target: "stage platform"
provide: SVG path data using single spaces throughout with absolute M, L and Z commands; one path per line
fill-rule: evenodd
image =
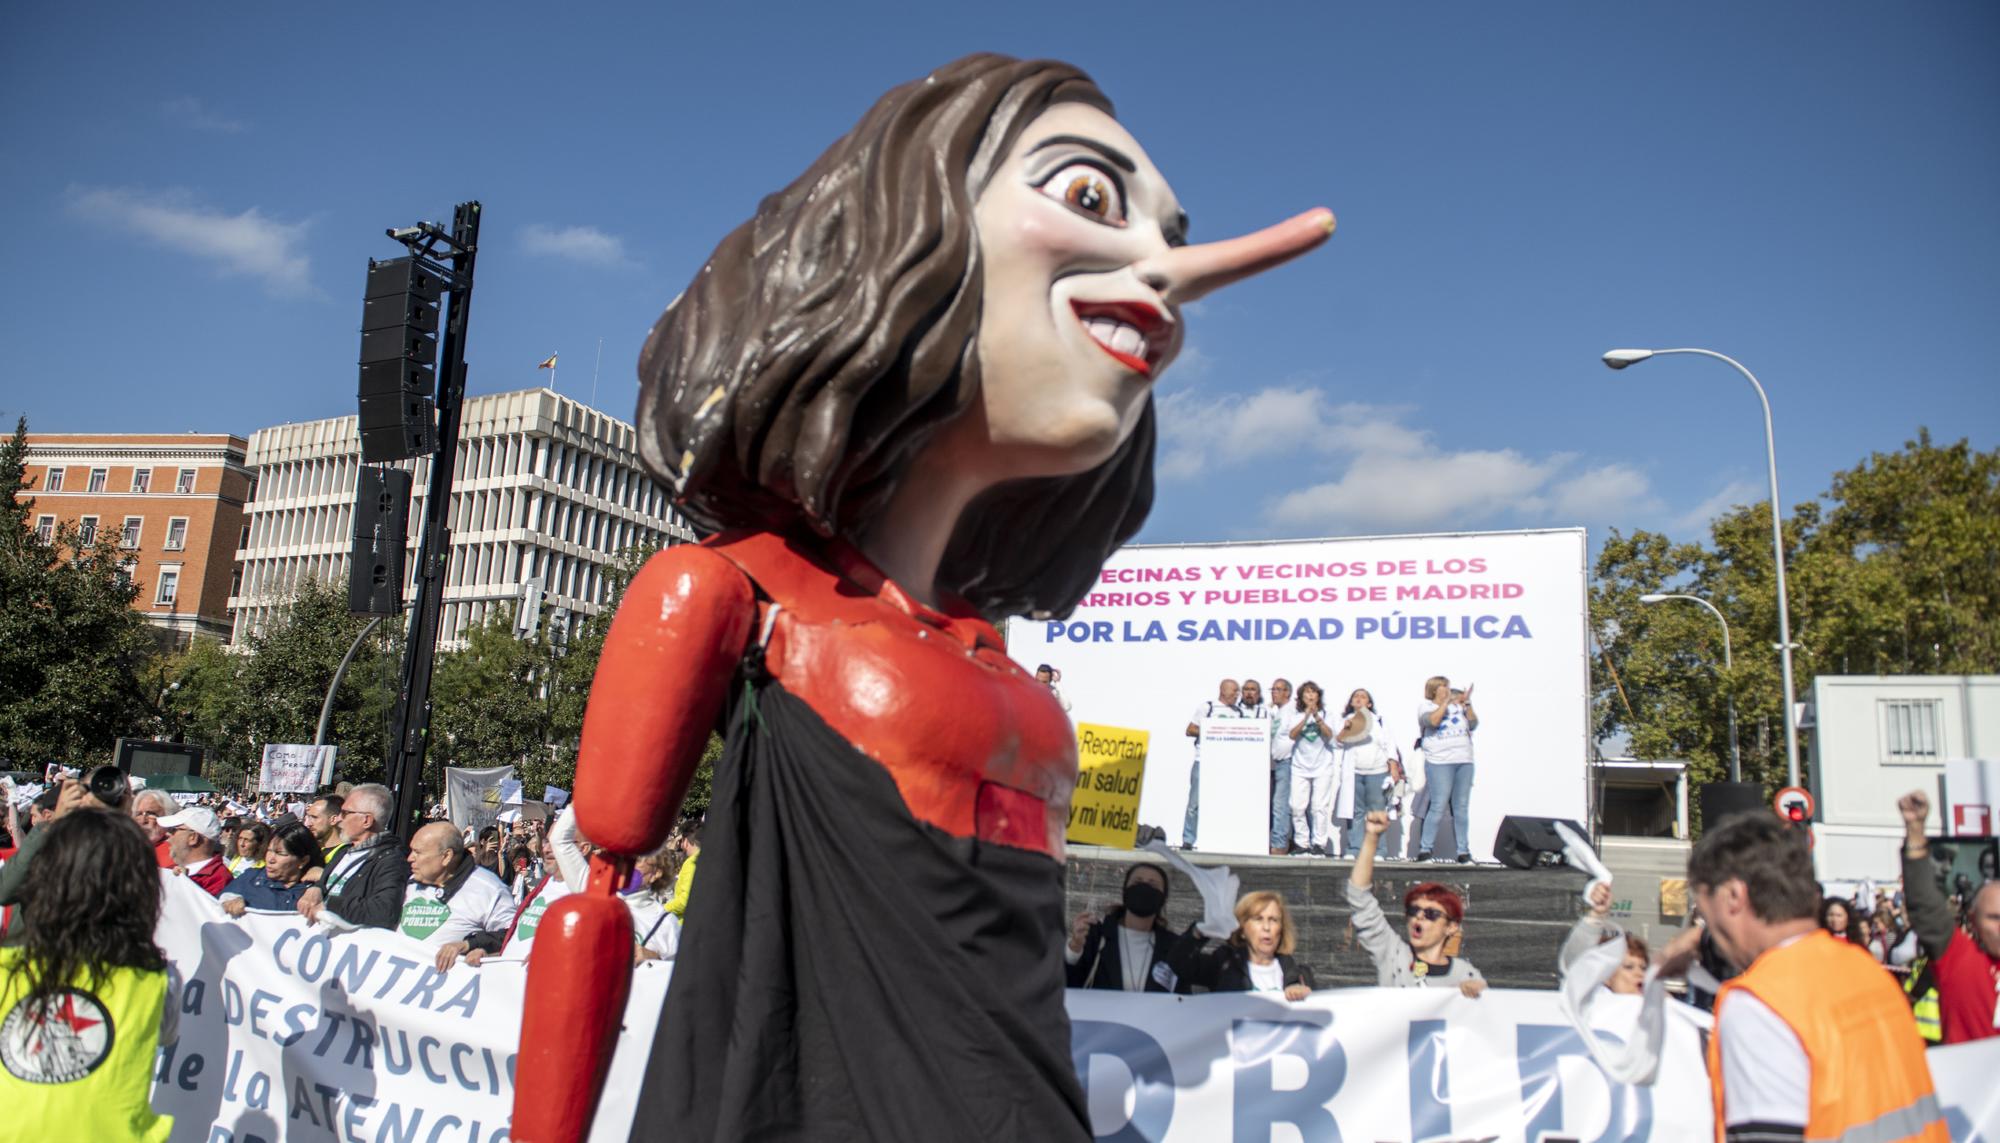
M 1465 898 L 1468 913 L 1461 950 L 1495 987 L 1552 989 L 1557 985 L 1557 953 L 1580 910 L 1580 894 L 1588 878 L 1562 866 L 1522 871 L 1494 864 L 1421 863 L 1397 861 L 1376 864 L 1374 889 L 1392 923 L 1402 931 L 1402 894 L 1412 885 L 1431 880 L 1451 886 Z M 1311 967 L 1321 988 L 1375 984 L 1374 967 L 1354 939 L 1344 892 L 1352 864 L 1344 860 L 1313 857 L 1240 856 L 1185 852 L 1180 854 L 1196 866 L 1227 865 L 1240 879 L 1241 891 L 1272 890 L 1283 894 L 1299 928 L 1298 952 Z M 1149 852 L 1071 845 L 1067 862 L 1065 922 L 1087 909 L 1101 914 L 1118 902 L 1127 865 L 1157 857 Z M 1176 929 L 1183 929 L 1200 915 L 1200 901 L 1191 882 L 1175 869 L 1166 916 Z

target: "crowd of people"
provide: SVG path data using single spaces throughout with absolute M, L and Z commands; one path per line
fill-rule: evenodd
M 217 899 L 227 916 L 288 911 L 329 930 L 394 929 L 431 947 L 439 970 L 530 947 L 537 906 L 583 886 L 591 848 L 569 815 L 467 829 L 433 818 L 404 840 L 393 827 L 391 791 L 369 783 L 305 798 L 173 798 L 144 788 L 121 798 L 122 784 L 68 778 L 7 816 L 0 854 L 0 1016 L 24 1003 L 46 1018 L 59 1005 L 88 1005 L 115 1027 L 171 1030 L 174 1009 L 153 931 L 161 912 L 163 868 Z M 1708 1063 L 1729 1138 L 1784 1137 L 1865 1115 L 1901 1114 L 1923 1134 L 1935 1111 L 1917 1043 L 1956 1043 L 2000 1034 L 1994 999 L 2000 976 L 2000 881 L 1954 891 L 1937 878 L 1924 832 L 1929 800 L 1914 792 L 1898 803 L 1906 825 L 1902 887 L 1824 895 L 1796 832 L 1772 814 L 1741 815 L 1708 830 L 1689 861 L 1694 923 L 1657 954 L 1610 919 L 1611 885 L 1594 882 L 1558 961 L 1567 974 L 1599 947 L 1618 942 L 1599 979 L 1607 994 L 1642 994 L 1656 979 L 1687 977 L 1687 999 L 1713 1006 L 1719 1020 Z M 1075 917 L 1062 948 L 1068 987 L 1153 993 L 1264 992 L 1299 1002 L 1317 987 L 1284 896 L 1264 889 L 1240 896 L 1229 935 L 1167 921 L 1173 879 L 1165 865 L 1143 860 L 1128 866 L 1116 907 Z M 1398 926 L 1373 891 L 1377 848 L 1392 819 L 1383 808 L 1361 808 L 1346 895 L 1355 940 L 1382 987 L 1445 987 L 1476 999 L 1487 981 L 1459 948 L 1466 911 L 1461 894 L 1434 880 L 1407 889 Z M 634 870 L 625 900 L 634 915 L 634 961 L 674 957 L 699 855 L 701 822 L 691 819 Z M 128 1073 L 106 1081 L 92 1111 L 108 1137 L 164 1138 L 146 1105 L 151 1052 L 121 1046 Z M 1888 1088 L 1823 1106 L 1817 1077 L 1868 1055 L 1887 1063 Z M 45 1059 L 55 1084 L 91 1047 L 74 1027 Z M 1337 743 L 1334 721 L 1308 696 L 1294 721 Z M 0 1090 L 40 1091 L 0 1073 Z M 1813 1016 L 1831 1003 L 1843 1013 L 1832 1025 Z M 1339 725 L 1370 706 L 1350 702 Z
M 1338 707 L 1317 681 L 1272 680 L 1268 701 L 1258 679 L 1221 679 L 1216 697 L 1196 706 L 1185 728 L 1194 752 L 1181 840 L 1183 849 L 1194 849 L 1199 836 L 1202 723 L 1211 719 L 1259 719 L 1270 723 L 1270 854 L 1353 858 L 1362 850 L 1367 816 L 1378 811 L 1404 817 L 1421 830 L 1416 861 L 1428 861 L 1446 851 L 1462 863 L 1472 862 L 1469 811 L 1474 774 L 1473 736 L 1479 724 L 1470 686 L 1456 690 L 1444 675 L 1427 679 L 1414 716 L 1411 749 L 1423 765 L 1407 766 L 1401 744 L 1368 688 L 1353 688 Z M 1439 835 L 1447 816 L 1452 823 L 1451 850 L 1439 851 Z

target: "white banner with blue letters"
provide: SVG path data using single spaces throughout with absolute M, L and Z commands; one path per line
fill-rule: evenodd
M 1406 1140 L 1693 1140 L 1714 1138 L 1701 1042 L 1707 1016 L 1672 1003 L 1660 1073 L 1651 1087 L 1612 1084 L 1590 1057 L 1552 992 L 1493 990 L 1473 1001 L 1446 989 L 1370 989 L 1323 991 L 1298 1004 L 1252 993 L 1182 997 L 1070 991 L 1073 1053 L 1098 1139 L 1135 1141 Z M 168 891 L 158 937 L 178 983 L 178 1034 L 159 1050 L 153 1106 L 175 1117 L 174 1143 L 374 1143 L 391 1140 L 503 1143 L 512 1106 L 514 1060 L 523 1006 L 525 962 L 501 958 L 437 973 L 432 951 L 397 933 L 372 930 L 337 936 L 307 927 L 296 915 L 253 913 L 234 921 L 186 879 L 163 875 Z M 625 1141 L 670 972 L 666 963 L 639 965 L 593 1141 Z M 1974 1140 L 2000 1120 L 2000 1039 L 1930 1053 L 1955 1140 Z M 1595 1013 L 1598 1036 L 1617 1043 L 1636 1016 L 1637 1000 L 1608 996 Z

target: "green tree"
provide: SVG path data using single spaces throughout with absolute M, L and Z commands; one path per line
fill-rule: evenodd
M 1797 694 L 1804 701 L 1817 674 L 1993 673 L 2000 665 L 2000 451 L 1979 453 L 1963 441 L 1941 448 L 1922 430 L 1915 441 L 1835 475 L 1825 496 L 1796 506 L 1783 523 Z M 1707 545 L 1677 544 L 1656 533 L 1612 534 L 1596 563 L 1591 614 L 1601 655 L 1593 665 L 1594 713 L 1598 733 L 1624 732 L 1639 756 L 1689 758 L 1697 781 L 1713 780 L 1726 772 L 1726 702 L 1733 695 L 1740 714 L 1744 778 L 1772 788 L 1784 779 L 1783 699 L 1769 505 L 1763 501 L 1734 509 L 1713 521 Z M 1659 590 L 1699 595 L 1724 612 L 1734 637 L 1735 671 L 1723 672 L 1719 628 L 1704 610 L 1685 604 L 1640 605 L 1638 596 Z
M 148 732 L 139 674 L 158 644 L 151 630 L 130 606 L 137 590 L 124 570 L 114 539 L 105 532 L 86 545 L 75 522 L 63 522 L 46 542 L 30 526 L 34 504 L 26 478 L 27 424 L 23 417 L 0 451 L 0 500 L 7 508 L 0 520 L 0 756 L 21 767 L 33 767 L 51 759 L 79 763 L 107 760 L 117 736 Z
M 304 579 L 271 624 L 248 638 L 231 684 L 235 692 L 183 699 L 193 708 L 223 711 L 232 754 L 248 769 L 259 761 L 265 743 L 312 743 L 324 697 L 340 661 L 368 621 L 348 615 L 345 591 L 323 581 Z M 339 773 L 344 780 L 383 781 L 389 718 L 398 681 L 394 666 L 401 660 L 395 621 L 386 619 L 357 653 L 336 697 L 328 740 L 339 747 Z M 190 662 L 190 670 L 216 671 L 212 657 Z M 221 686 L 220 673 L 206 676 Z M 245 753 L 233 753 L 239 741 Z

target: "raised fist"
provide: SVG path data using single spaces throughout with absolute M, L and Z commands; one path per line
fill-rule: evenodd
M 1928 817 L 1930 805 L 1927 796 L 1922 790 L 1914 790 L 1898 799 L 1897 807 L 1906 825 L 1922 828 Z

